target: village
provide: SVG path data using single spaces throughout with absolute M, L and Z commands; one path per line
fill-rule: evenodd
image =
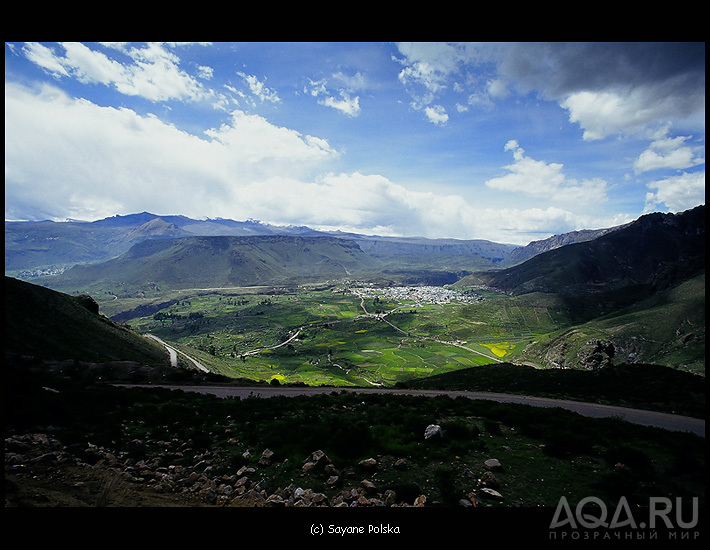
M 366 287 L 355 287 L 349 289 L 352 294 L 361 298 L 378 298 L 381 300 L 392 301 L 400 303 L 405 302 L 412 302 L 416 305 L 435 304 L 446 304 L 454 302 L 463 303 L 474 303 L 482 301 L 484 298 L 479 294 L 468 292 L 464 293 L 444 287 L 434 286 L 411 286 L 385 287 L 381 288 L 364 286 Z

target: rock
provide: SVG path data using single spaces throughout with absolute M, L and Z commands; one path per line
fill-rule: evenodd
M 263 452 L 261 457 L 258 463 L 261 466 L 268 466 L 272 464 L 273 462 L 274 452 L 269 449 L 265 449 Z
M 491 471 L 487 471 L 482 474 L 479 484 L 481 487 L 498 488 L 499 486 L 499 481 Z
M 313 452 L 312 452 L 310 457 L 310 461 L 317 463 L 321 463 L 325 461 L 327 457 L 326 457 L 325 453 L 321 450 L 317 450 Z
M 371 481 L 367 480 L 361 480 L 361 485 L 367 494 L 373 494 L 377 492 L 377 488 L 376 487 Z
M 490 498 L 496 500 L 503 500 L 503 496 L 497 491 L 493 489 L 489 488 L 483 488 L 481 491 L 482 495 L 488 498 Z
M 273 494 L 267 497 L 265 501 L 265 504 L 269 506 L 283 507 L 286 506 L 286 502 L 279 495 Z
M 248 478 L 245 476 L 236 481 L 234 485 L 235 490 L 236 489 L 247 486 L 249 482 Z
M 502 466 L 499 460 L 497 459 L 487 459 L 484 464 L 487 470 L 501 470 Z
M 338 475 L 334 475 L 329 477 L 326 481 L 326 484 L 331 487 L 336 486 L 341 483 L 341 479 Z
M 364 469 L 367 470 L 375 470 L 377 467 L 377 461 L 373 458 L 369 458 L 363 460 L 359 462 L 359 466 Z
M 394 464 L 394 468 L 398 470 L 405 470 L 408 466 L 408 462 L 404 459 L 398 459 Z
M 433 424 L 427 426 L 424 436 L 426 440 L 433 438 L 439 437 L 443 437 L 443 432 L 441 426 Z
M 318 450 L 311 453 L 304 461 L 302 471 L 305 474 L 311 471 L 317 472 L 318 471 L 324 471 L 329 474 L 333 475 L 332 469 L 334 469 L 332 462 L 322 450 Z
M 425 495 L 420 495 L 415 499 L 414 504 L 415 507 L 424 507 L 427 501 L 427 499 Z
M 246 476 L 255 473 L 255 469 L 245 465 L 246 466 L 243 466 L 238 470 L 236 475 L 239 477 Z
M 322 493 L 313 493 L 311 500 L 315 505 L 322 505 L 327 506 L 328 504 L 328 500 L 326 495 Z
M 81 294 L 74 299 L 78 302 L 78 304 L 95 314 L 99 315 L 99 305 L 94 298 L 87 294 Z

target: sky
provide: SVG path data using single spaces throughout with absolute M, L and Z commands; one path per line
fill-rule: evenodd
M 93 220 L 145 211 L 160 215 L 182 215 L 198 219 L 225 218 L 380 235 L 488 240 L 519 245 L 569 231 L 610 227 L 631 221 L 648 212 L 681 212 L 705 203 L 705 43 L 385 43 L 381 42 L 53 43 L 5 43 L 5 220 Z

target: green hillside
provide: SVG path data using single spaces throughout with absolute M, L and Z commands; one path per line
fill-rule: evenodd
M 88 296 L 71 296 L 5 276 L 5 322 L 4 326 L 5 352 L 29 356 L 49 360 L 74 360 L 92 362 L 131 361 L 157 366 L 166 365 L 168 357 L 164 348 L 155 342 L 140 335 L 120 324 L 113 322 L 98 313 L 98 305 Z
M 703 273 L 670 289 L 656 293 L 628 307 L 608 310 L 609 304 L 593 303 L 590 296 L 586 311 L 607 309 L 607 313 L 598 316 L 585 322 L 569 326 L 536 339 L 521 352 L 520 359 L 547 367 L 575 368 L 584 363 L 590 368 L 601 365 L 606 361 L 612 362 L 651 363 L 703 374 L 705 369 L 705 277 Z M 574 316 L 578 316 L 580 308 L 577 301 Z
M 517 266 L 503 270 L 472 275 L 465 283 L 486 285 L 517 295 L 532 292 L 567 294 L 586 294 L 592 292 L 614 292 L 620 290 L 618 299 L 623 300 L 628 291 L 650 293 L 670 287 L 685 279 L 697 275 L 705 266 L 705 205 L 679 214 L 649 214 L 624 228 L 590 241 L 568 245 L 540 254 Z
M 126 253 L 115 259 L 101 264 L 74 267 L 50 283 L 56 288 L 73 288 L 112 284 L 138 287 L 150 284 L 166 289 L 273 284 L 347 276 L 368 271 L 373 265 L 373 260 L 364 254 L 356 244 L 346 240 L 324 237 L 259 236 L 250 237 L 209 236 L 174 239 L 148 240 L 134 246 Z

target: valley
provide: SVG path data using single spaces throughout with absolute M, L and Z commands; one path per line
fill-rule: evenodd
M 511 249 L 481 242 L 451 243 L 308 234 L 301 228 L 294 235 L 188 235 L 163 221 L 138 219 L 143 230 L 115 228 L 130 220 L 118 219 L 106 223 L 122 250 L 104 251 L 92 261 L 69 265 L 58 257 L 23 265 L 22 254 L 11 252 L 12 265 L 32 276 L 23 282 L 6 269 L 6 368 L 13 391 L 7 404 L 6 478 L 10 480 L 6 506 L 127 506 L 292 507 L 360 507 L 497 508 L 554 506 L 561 494 L 575 502 L 592 493 L 611 504 L 622 495 L 640 502 L 660 493 L 704 500 L 704 438 L 699 435 L 630 424 L 618 418 L 589 418 L 558 408 L 476 399 L 471 391 L 570 400 L 682 415 L 703 421 L 705 414 L 704 209 L 680 217 L 642 219 L 640 232 L 660 244 L 645 264 L 643 249 L 653 245 L 640 239 L 636 223 L 535 254 L 520 264 L 508 266 Z M 266 389 L 319 389 L 319 394 L 249 398 Z M 444 436 L 432 442 L 422 436 L 432 426 L 442 427 Z M 125 238 L 166 230 L 166 236 L 140 239 L 128 246 Z M 309 465 L 314 456 L 329 458 L 324 470 Z M 67 485 L 59 496 L 48 489 L 57 478 Z M 226 396 L 218 398 L 199 391 L 220 387 Z M 494 458 L 505 466 L 493 472 L 484 465 Z M 398 394 L 407 391 L 438 392 L 432 397 Z M 74 234 L 71 256 L 81 249 Z
M 369 288 L 367 298 L 360 290 L 335 287 L 330 289 L 247 295 L 216 293 L 186 296 L 176 303 L 149 316 L 126 320 L 138 332 L 150 333 L 198 352 L 201 361 L 223 375 L 250 379 L 312 385 L 357 386 L 390 386 L 404 380 L 499 361 L 500 350 L 512 345 L 488 334 L 478 336 L 479 342 L 461 341 L 456 335 L 479 327 L 480 321 L 468 319 L 465 302 L 425 303 L 419 300 L 391 298 L 384 292 Z

